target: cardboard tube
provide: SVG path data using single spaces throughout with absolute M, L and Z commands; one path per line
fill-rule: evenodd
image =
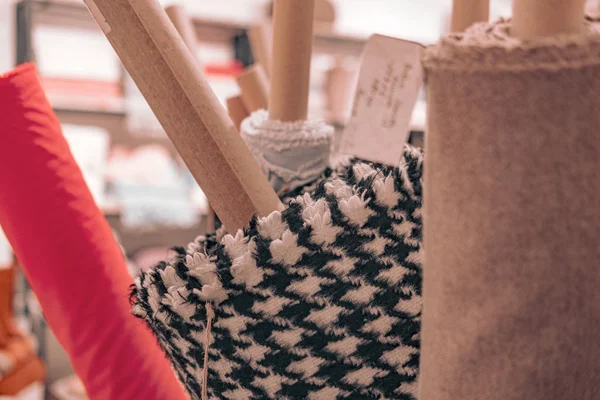
M 214 210 L 210 204 L 209 205 L 209 209 L 207 215 L 207 224 L 206 228 L 209 233 L 217 231 L 216 230 L 216 214 Z
M 235 125 L 239 131 L 242 121 L 247 117 L 248 117 L 249 113 L 244 103 L 241 95 L 231 97 L 226 100 L 227 109 L 231 118 Z
M 265 22 L 250 27 L 247 32 L 253 56 L 255 62 L 261 64 L 263 67 L 267 76 L 269 76 L 271 72 L 272 56 L 271 52 L 272 48 L 272 28 Z
M 342 125 L 347 122 L 352 106 L 353 91 L 356 86 L 356 73 L 340 65 L 337 65 L 327 72 L 327 95 L 328 109 L 330 113 L 329 120 Z
M 245 107 L 250 113 L 261 109 L 268 109 L 269 84 L 268 79 L 263 67 L 259 64 L 253 64 L 237 76 L 237 82 L 241 90 L 241 94 Z
M 186 45 L 196 60 L 201 64 L 197 53 L 198 45 L 197 35 L 192 21 L 186 12 L 184 7 L 175 4 L 165 8 L 165 11 Z
M 244 227 L 255 214 L 266 215 L 282 207 L 278 197 L 262 173 L 229 117 L 203 76 L 198 70 L 196 62 L 159 4 L 153 0 L 85 0 L 88 7 L 157 117 L 169 137 L 220 218 L 230 232 Z
M 451 32 L 462 32 L 475 23 L 480 22 L 484 22 L 489 20 L 489 0 L 453 0 L 451 24 Z
M 269 99 L 269 119 L 290 122 L 307 119 L 310 70 L 313 36 L 313 26 L 314 0 L 274 0 L 273 55 L 271 77 L 271 89 Z
M 192 21 L 187 14 L 184 8 L 178 5 L 172 5 L 165 8 L 165 11 L 186 45 L 194 57 L 198 62 L 200 70 L 202 67 L 197 50 L 198 46 L 197 37 Z M 206 228 L 207 232 L 214 232 L 216 229 L 216 218 L 215 211 L 209 202 L 207 213 L 207 223 Z
M 512 35 L 521 39 L 531 39 L 536 37 L 549 36 L 560 34 L 573 34 L 580 33 L 583 27 L 585 4 L 585 0 L 513 0 Z

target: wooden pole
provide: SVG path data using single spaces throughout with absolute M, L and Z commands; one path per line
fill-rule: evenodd
M 269 23 L 263 22 L 249 28 L 247 32 L 251 47 L 254 61 L 262 65 L 265 71 L 267 76 L 270 76 L 272 61 L 272 29 Z
M 183 7 L 179 5 L 172 5 L 165 8 L 165 11 L 191 53 L 198 63 L 198 67 L 202 73 L 203 67 L 198 55 L 198 44 L 197 35 L 191 19 L 188 15 Z M 216 214 L 209 201 L 208 205 L 206 231 L 209 232 L 214 232 L 216 229 Z
M 475 23 L 480 22 L 485 22 L 489 20 L 489 0 L 453 0 L 451 23 L 451 32 L 462 32 Z
M 245 226 L 254 215 L 266 215 L 281 208 L 281 203 L 224 109 L 197 67 L 197 63 L 188 50 L 159 3 L 153 0 L 85 0 L 88 7 L 153 111 L 216 212 L 230 232 Z
M 193 22 L 186 12 L 184 7 L 180 5 L 175 4 L 165 8 L 165 11 L 186 45 L 194 57 L 198 62 L 201 65 L 197 52 L 198 48 L 198 44 L 197 35 L 194 27 Z
M 268 78 L 261 64 L 254 64 L 238 75 L 236 79 L 241 91 L 241 95 L 247 110 L 251 113 L 260 109 L 268 109 L 269 83 Z
M 227 109 L 231 118 L 235 125 L 239 131 L 242 121 L 249 115 L 249 111 L 246 108 L 241 95 L 231 97 L 226 100 Z
M 274 0 L 273 54 L 269 103 L 269 119 L 292 122 L 306 119 L 308 110 L 308 101 L 311 57 L 313 38 L 314 0 Z
M 521 39 L 531 39 L 536 37 L 549 36 L 560 34 L 576 34 L 582 32 L 584 18 L 585 0 L 513 0 L 512 35 Z

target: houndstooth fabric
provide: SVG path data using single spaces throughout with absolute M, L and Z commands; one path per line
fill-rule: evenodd
M 208 395 L 212 399 L 298 399 L 321 400 L 344 399 L 417 399 L 421 305 L 422 218 L 421 214 L 422 154 L 407 146 L 402 165 L 396 168 L 358 161 L 326 173 L 316 185 L 290 200 L 285 211 L 254 219 L 246 230 L 219 239 L 202 237 L 186 248 L 178 248 L 176 257 L 143 274 L 137 279 L 132 294 L 134 315 L 144 319 L 154 332 L 192 398 L 200 400 L 204 362 L 206 302 L 212 302 L 215 313 L 209 349 Z

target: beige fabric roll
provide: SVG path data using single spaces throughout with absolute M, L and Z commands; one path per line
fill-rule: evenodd
M 584 35 L 568 36 L 523 43 L 509 36 L 509 22 L 502 22 L 477 25 L 462 35 L 449 36 L 427 51 L 424 61 L 428 90 L 429 119 L 426 147 L 424 237 L 425 259 L 420 400 L 600 400 L 600 37 L 589 24 Z

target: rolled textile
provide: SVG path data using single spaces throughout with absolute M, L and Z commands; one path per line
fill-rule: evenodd
M 45 96 L 33 64 L 24 64 L 0 78 L 0 109 L 3 113 L 0 128 L 0 224 L 5 232 L 41 305 L 49 325 L 68 354 L 78 376 L 82 379 L 89 397 L 94 400 L 171 399 L 186 399 L 185 395 L 163 353 L 147 328 L 131 315 L 127 295 L 132 279 L 127 270 L 124 258 L 105 218 L 96 205 L 61 131 L 60 124 Z
M 380 398 L 406 400 L 417 400 L 421 302 L 421 186 L 422 154 L 407 146 L 401 166 L 395 168 L 357 161 L 326 172 L 312 187 L 301 188 L 286 200 L 286 209 L 263 218 L 255 218 L 244 231 L 220 237 L 200 238 L 186 248 L 177 248 L 178 256 L 150 270 L 137 279 L 133 295 L 134 313 L 148 323 L 169 355 L 174 367 L 193 399 L 363 399 Z
M 241 134 L 267 178 L 277 192 L 294 190 L 316 180 L 329 167 L 330 153 L 334 128 L 320 120 L 303 120 L 292 122 L 286 122 L 269 119 L 267 110 L 259 110 L 254 112 L 241 123 Z
M 426 52 L 424 59 L 428 92 L 428 129 L 426 141 L 424 236 L 425 260 L 421 376 L 421 400 L 550 400 L 567 399 L 590 400 L 600 398 L 600 245 L 600 178 L 600 36 L 588 22 L 584 34 L 559 36 L 523 41 L 510 37 L 510 22 L 504 20 L 491 24 L 478 24 L 462 35 L 450 35 Z

